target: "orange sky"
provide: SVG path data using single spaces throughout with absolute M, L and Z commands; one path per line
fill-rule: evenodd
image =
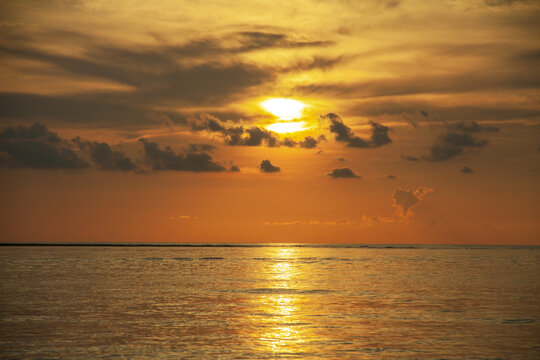
M 284 242 L 540 244 L 539 204 L 540 146 L 540 45 L 538 41 L 540 6 L 536 1 L 499 0 L 450 0 L 431 2 L 410 0 L 338 1 L 302 0 L 278 4 L 274 1 L 169 1 L 147 2 L 107 1 L 67 1 L 47 2 L 25 0 L 0 4 L 0 235 L 2 242 Z M 260 103 L 273 98 L 294 99 L 305 105 L 301 112 L 289 117 L 283 108 L 265 109 Z M 276 123 L 305 130 L 276 134 Z

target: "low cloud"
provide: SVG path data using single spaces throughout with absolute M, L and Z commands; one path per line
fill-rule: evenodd
M 276 133 L 260 127 L 245 127 L 241 125 L 230 125 L 215 116 L 208 114 L 199 114 L 201 115 L 189 117 L 188 121 L 193 131 L 206 131 L 220 134 L 223 138 L 226 144 L 232 146 L 260 146 L 265 145 L 269 147 L 276 147 L 281 146 L 307 148 L 309 149 L 314 148 L 322 141 L 326 140 L 324 136 L 320 135 L 317 139 L 311 136 L 306 136 L 302 141 L 296 141 L 290 138 L 286 138 L 281 141 Z
M 467 133 L 449 132 L 439 137 L 434 145 L 430 149 L 430 154 L 424 157 L 425 160 L 432 161 L 444 161 L 449 160 L 461 154 L 465 148 L 482 147 L 488 144 L 487 139 L 479 139 Z
M 180 215 L 178 216 L 165 216 L 165 219 L 170 220 L 196 220 L 200 218 L 197 216 L 184 215 Z
M 281 141 L 280 144 L 281 145 L 289 147 L 294 147 L 299 146 L 297 147 L 309 149 L 317 147 L 318 144 L 322 141 L 326 140 L 325 136 L 321 135 L 316 140 L 315 138 L 311 136 L 307 136 L 302 140 L 297 142 L 290 138 L 286 138 Z
M 113 171 L 132 171 L 137 169 L 137 167 L 133 161 L 123 153 L 119 151 L 113 151 L 111 147 L 105 142 L 95 142 L 83 141 L 78 137 L 71 140 L 74 143 L 78 145 L 80 149 L 88 150 L 92 161 L 97 165 L 100 170 Z
M 334 226 L 345 225 L 349 225 L 354 223 L 346 218 L 342 219 L 332 220 L 319 220 L 297 221 L 292 221 L 270 222 L 263 222 L 262 225 L 269 226 L 298 226 L 319 225 Z
M 211 152 L 219 149 L 215 146 L 211 144 L 203 143 L 198 144 L 194 143 L 190 143 L 185 151 L 190 152 Z
M 467 166 L 464 166 L 461 170 L 462 173 L 465 174 L 471 174 L 473 173 L 473 169 Z
M 362 148 L 372 148 L 379 147 L 392 142 L 388 135 L 389 128 L 383 125 L 374 122 L 370 122 L 372 129 L 372 134 L 369 140 L 366 140 L 354 135 L 352 129 L 343 123 L 342 119 L 336 114 L 330 113 L 323 116 L 322 118 L 330 121 L 329 131 L 335 134 L 335 140 L 339 142 L 345 142 L 347 147 Z
M 369 227 L 378 224 L 385 224 L 399 222 L 400 219 L 395 217 L 388 217 L 376 215 L 377 216 L 367 216 L 363 215 L 360 224 L 360 226 L 365 227 Z
M 280 142 L 279 139 L 275 133 L 262 128 L 257 127 L 245 128 L 240 125 L 229 126 L 224 122 L 215 116 L 207 114 L 202 114 L 197 117 L 191 117 L 188 121 L 193 131 L 206 131 L 218 133 L 223 137 L 226 144 L 232 146 L 260 146 L 264 144 L 270 147 L 274 147 L 279 146 Z
M 29 126 L 9 127 L 0 132 L 0 165 L 15 168 L 58 169 L 81 169 L 89 166 L 72 148 L 69 142 L 61 138 L 55 133 L 48 131 L 45 125 L 37 123 Z
M 267 160 L 264 160 L 260 163 L 259 167 L 261 171 L 267 173 L 271 173 L 280 172 L 280 167 L 276 166 L 273 165 L 270 161 L 271 160 L 265 159 Z
M 331 171 L 331 172 L 326 175 L 333 178 L 356 178 L 360 179 L 362 177 L 357 175 L 349 168 L 336 168 Z
M 166 170 L 200 172 L 218 172 L 225 171 L 224 167 L 215 162 L 209 154 L 203 152 L 197 153 L 176 154 L 171 148 L 167 146 L 163 149 L 160 148 L 158 144 L 141 139 L 141 141 L 144 147 L 145 156 L 152 169 L 158 171 Z
M 451 124 L 447 124 L 447 128 L 452 131 L 457 131 L 465 133 L 471 133 L 488 132 L 492 133 L 497 132 L 500 130 L 498 127 L 492 126 L 483 126 L 479 124 L 475 121 L 469 120 L 471 121 L 464 121 L 456 122 Z
M 418 202 L 422 200 L 425 195 L 433 191 L 433 189 L 427 188 L 419 188 L 415 190 L 410 190 L 402 189 L 398 187 L 395 190 L 393 194 L 393 206 L 395 207 L 397 215 L 404 218 L 408 218 L 413 214 L 412 209 Z

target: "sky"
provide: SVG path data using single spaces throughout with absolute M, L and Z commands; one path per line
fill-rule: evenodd
M 540 2 L 521 0 L 452 0 L 430 1 L 405 0 L 187 1 L 50 1 L 0 1 L 0 240 L 5 242 L 257 242 L 493 244 L 540 244 L 540 22 Z

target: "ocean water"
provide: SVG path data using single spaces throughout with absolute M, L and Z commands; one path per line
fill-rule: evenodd
M 318 246 L 277 245 L 237 246 L 172 247 L 0 246 L 0 358 L 54 359 L 105 358 L 145 359 L 155 358 L 186 359 L 342 358 L 347 359 L 540 359 L 540 247 L 376 246 Z

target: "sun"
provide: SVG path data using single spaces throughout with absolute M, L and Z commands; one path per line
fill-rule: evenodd
M 272 124 L 265 126 L 265 128 L 271 131 L 278 133 L 290 133 L 308 130 L 310 128 L 307 123 L 308 122 L 302 121 L 279 121 L 281 122 L 276 122 Z
M 264 109 L 277 117 L 281 120 L 291 120 L 299 118 L 302 116 L 302 112 L 306 105 L 299 101 L 291 99 L 281 98 L 272 98 L 267 100 L 260 103 L 260 104 Z

